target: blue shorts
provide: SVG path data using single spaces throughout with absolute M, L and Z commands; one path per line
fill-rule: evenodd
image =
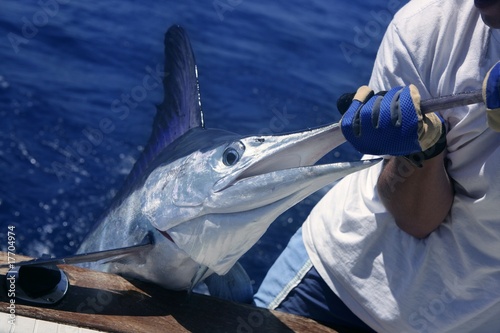
M 305 248 L 302 238 L 302 229 L 300 228 L 292 238 L 283 252 L 270 269 L 254 298 L 255 305 L 260 307 L 278 310 L 311 318 L 325 325 L 340 331 L 345 330 L 349 332 L 375 332 L 349 310 L 349 309 L 328 286 L 313 266 Z

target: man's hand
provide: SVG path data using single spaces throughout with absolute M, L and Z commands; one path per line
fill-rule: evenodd
M 420 110 L 420 95 L 417 88 L 413 85 L 403 87 L 396 87 L 383 94 L 376 94 L 367 86 L 360 87 L 356 93 L 350 106 L 341 120 L 341 128 L 346 139 L 359 151 L 366 154 L 404 156 L 425 151 L 435 146 L 444 134 L 443 120 L 436 114 L 423 115 Z M 431 157 L 440 153 L 444 148 L 444 143 L 439 151 L 435 151 Z
M 365 86 L 359 88 L 341 121 L 341 128 L 346 138 L 359 152 L 376 155 L 390 155 L 395 156 L 384 161 L 384 166 L 377 183 L 377 189 L 381 200 L 387 209 L 393 216 L 400 229 L 417 238 L 425 238 L 442 223 L 448 213 L 453 201 L 453 189 L 444 165 L 444 149 L 446 145 L 445 128 L 440 117 L 434 113 L 423 115 L 420 109 L 420 96 L 417 88 L 412 85 L 395 88 L 384 94 L 375 95 L 369 87 Z M 402 168 L 410 172 L 403 178 L 400 173 Z M 419 167 L 412 165 L 408 159 Z M 343 101 L 345 106 L 349 101 Z

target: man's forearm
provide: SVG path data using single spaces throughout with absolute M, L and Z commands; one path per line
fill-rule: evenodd
M 444 165 L 444 152 L 437 156 L 424 162 L 421 168 L 416 167 L 407 160 L 400 157 L 393 157 L 385 161 L 385 165 L 378 180 L 377 188 L 382 201 L 386 208 L 394 217 L 397 225 L 404 231 L 418 238 L 425 238 L 443 222 L 451 207 L 453 200 L 453 188 Z

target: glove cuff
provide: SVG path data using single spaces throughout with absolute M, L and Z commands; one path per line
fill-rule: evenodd
M 419 143 L 423 151 L 425 151 L 431 148 L 436 145 L 446 131 L 442 129 L 444 129 L 443 122 L 440 117 L 434 113 L 430 113 L 425 116 L 419 124 L 418 137 L 419 135 Z
M 423 166 L 423 162 L 439 155 L 446 147 L 447 142 L 446 137 L 446 128 L 444 124 L 445 123 L 441 123 L 441 134 L 437 141 L 434 145 L 427 149 L 421 152 L 413 153 L 408 155 L 402 156 L 419 168 Z
M 483 94 L 483 99 L 486 105 L 487 118 L 489 127 L 495 131 L 500 132 L 500 89 L 499 85 L 500 81 L 500 62 L 497 62 L 488 72 L 485 77 L 482 88 Z

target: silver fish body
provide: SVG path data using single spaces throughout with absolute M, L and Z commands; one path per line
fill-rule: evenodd
M 338 124 L 282 135 L 254 136 L 242 136 L 222 130 L 204 128 L 199 98 L 197 72 L 191 48 L 185 32 L 179 27 L 174 26 L 166 34 L 166 70 L 169 74 L 164 81 L 165 101 L 159 106 L 151 139 L 114 202 L 82 244 L 78 252 L 83 253 L 128 246 L 139 243 L 147 233 L 152 235 L 155 244 L 151 249 L 110 262 L 89 264 L 91 268 L 117 273 L 152 282 L 170 289 L 179 290 L 191 288 L 194 281 L 202 280 L 214 272 L 219 275 L 227 274 L 240 257 L 252 247 L 279 215 L 312 193 L 348 174 L 370 166 L 375 161 L 313 165 L 324 155 L 345 141 Z

